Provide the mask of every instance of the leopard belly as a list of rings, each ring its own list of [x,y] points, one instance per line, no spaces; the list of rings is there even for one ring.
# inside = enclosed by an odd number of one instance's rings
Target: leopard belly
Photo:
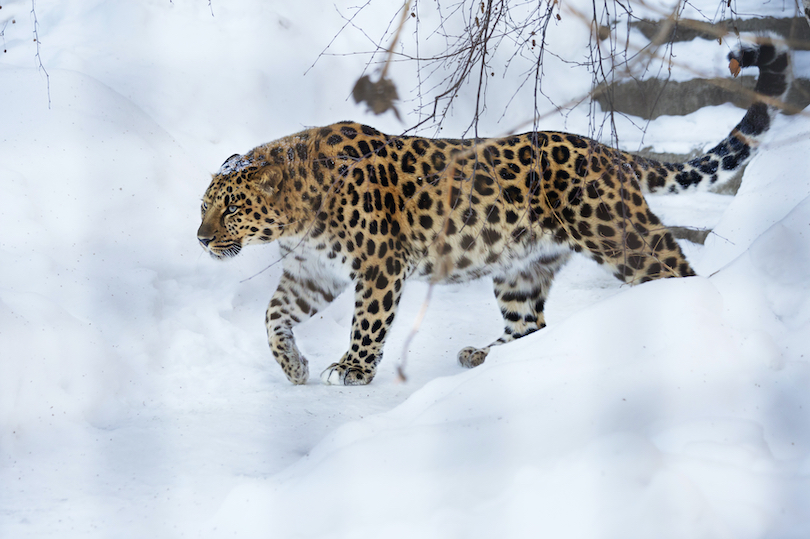
[[[478,242],[475,247],[464,250],[458,250],[446,255],[440,254],[442,247],[438,245],[431,246],[428,250],[428,254],[417,261],[411,273],[414,278],[426,281],[444,283],[460,283],[488,276],[505,276],[525,271],[529,266],[539,263],[552,263],[571,252],[570,248],[553,240],[553,234],[543,233],[529,237],[527,232],[527,236],[523,241],[512,243],[500,242],[494,245],[488,245],[483,242]]]

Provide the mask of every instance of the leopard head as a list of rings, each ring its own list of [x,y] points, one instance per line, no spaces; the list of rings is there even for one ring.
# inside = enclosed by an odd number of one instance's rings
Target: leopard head
[[[196,234],[201,245],[213,258],[220,260],[235,256],[248,244],[267,243],[289,234],[288,225],[300,222],[300,215],[290,205],[290,197],[285,195],[285,185],[289,170],[282,164],[269,162],[261,155],[251,152],[245,155],[233,155],[225,161],[220,169],[214,176],[202,199],[201,210],[202,222]]]

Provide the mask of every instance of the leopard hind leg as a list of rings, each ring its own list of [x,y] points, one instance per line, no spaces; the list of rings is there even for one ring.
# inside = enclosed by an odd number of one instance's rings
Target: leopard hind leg
[[[610,267],[615,277],[628,284],[637,284],[662,278],[695,276],[694,272],[673,235],[650,210],[642,198],[640,204],[631,212],[626,210],[626,205],[619,204],[612,210],[605,208],[604,213],[612,217],[612,222],[617,226],[605,227],[596,227],[596,233],[589,237],[580,237],[579,242],[583,251],[599,263]]]
[[[475,367],[483,363],[492,346],[508,343],[545,327],[544,307],[555,274],[570,258],[570,252],[564,252],[556,255],[541,257],[519,270],[494,276],[493,281],[494,293],[504,321],[504,333],[496,340],[483,348],[465,347],[457,355],[460,365],[469,368]]]

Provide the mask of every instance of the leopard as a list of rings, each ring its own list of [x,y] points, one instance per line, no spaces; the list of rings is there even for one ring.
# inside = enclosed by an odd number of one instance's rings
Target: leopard
[[[768,131],[788,86],[789,49],[770,38],[753,43],[740,45],[729,54],[730,68],[757,67],[756,98],[727,137],[702,155],[682,163],[668,163],[635,155],[580,135],[551,131],[536,131],[497,138],[429,138],[407,135],[387,135],[368,125],[347,121],[305,130],[229,157],[214,175],[203,197],[197,238],[202,248],[218,261],[235,257],[247,245],[277,242],[282,266],[281,276],[266,311],[265,322],[270,350],[291,384],[305,384],[309,377],[308,362],[296,345],[293,329],[329,305],[339,295],[353,287],[354,306],[348,351],[321,373],[321,382],[330,385],[365,385],[375,377],[407,278],[438,283],[458,283],[489,276],[505,327],[502,335],[489,345],[465,347],[457,353],[457,361],[468,369],[482,364],[492,347],[506,344],[545,328],[544,308],[554,277],[575,252],[602,265],[623,283],[638,284],[657,279],[696,275],[672,233],[650,209],[644,194],[674,194],[718,188],[731,180],[750,161]]]

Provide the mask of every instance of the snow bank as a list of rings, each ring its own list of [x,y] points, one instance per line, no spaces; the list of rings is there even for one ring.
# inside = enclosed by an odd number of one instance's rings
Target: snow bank
[[[212,536],[258,537],[272,529],[283,536],[340,537],[350,528],[352,537],[493,537],[563,536],[568,537],[761,537],[776,530],[789,531],[807,524],[804,508],[810,499],[807,416],[810,400],[801,389],[810,379],[810,368],[801,355],[810,351],[807,343],[785,356],[767,331],[752,332],[730,323],[722,288],[707,278],[660,282],[632,289],[584,310],[548,330],[494,351],[485,365],[471,372],[430,382],[394,411],[339,428],[300,462],[270,480],[248,480],[232,490],[207,529]]]

